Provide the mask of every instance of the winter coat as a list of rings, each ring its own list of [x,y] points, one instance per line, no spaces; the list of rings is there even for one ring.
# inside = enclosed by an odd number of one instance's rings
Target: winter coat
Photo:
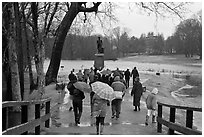
[[[79,101],[84,99],[85,97],[84,92],[80,91],[80,90],[75,88],[73,84],[76,82],[69,82],[67,86],[68,91],[69,89],[69,93],[72,97],[72,99],[76,101],[79,100]]]
[[[134,83],[131,93],[131,96],[133,96],[133,106],[139,106],[140,104],[140,100],[143,93],[143,91],[142,84],[138,81]]]
[[[122,92],[124,96],[125,93],[126,87],[120,80],[120,77],[118,76],[116,76],[113,83],[112,82],[111,86],[115,92]]]
[[[152,93],[147,96],[146,101],[147,109],[157,110],[156,109],[156,95]]]
[[[75,74],[71,73],[70,73],[68,77],[70,81],[77,80],[77,78]]]
[[[95,75],[94,71],[91,71],[89,75],[90,84],[91,83],[95,82],[94,81],[94,75]]]
[[[78,81],[83,81],[84,76],[82,72],[80,71],[77,73],[76,73]]]
[[[130,79],[130,75],[131,75],[130,71],[126,70],[124,74],[125,75],[125,79]]]
[[[105,117],[107,112],[107,106],[108,100],[103,99],[101,98],[96,94],[95,93],[92,99],[93,105],[93,116],[96,117]]]
[[[138,73],[137,69],[133,69],[131,75],[133,75],[133,77],[139,77],[139,73]]]

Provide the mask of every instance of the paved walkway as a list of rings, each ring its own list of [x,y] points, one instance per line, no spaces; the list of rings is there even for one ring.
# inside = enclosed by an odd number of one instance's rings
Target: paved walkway
[[[132,101],[132,97],[130,96],[129,92],[127,92],[122,103],[122,107],[120,117],[118,120],[114,119],[111,118],[111,107],[108,108],[108,112],[106,117],[105,120],[104,135],[155,135],[159,134],[156,130],[157,124],[153,124],[151,123],[147,126],[145,126],[144,121],[145,123],[146,110],[144,102],[142,98],[141,105],[141,111],[136,111],[138,112],[133,111]],[[74,116],[73,111],[69,111],[69,107],[70,105],[69,101],[66,101],[66,95],[68,94],[65,94],[65,98],[64,103],[61,104],[56,114],[56,115],[53,116],[52,121],[52,127],[46,130],[41,134],[50,135],[96,135],[96,129],[94,125],[95,119],[90,116],[90,105],[89,94],[85,94],[86,97],[83,104],[83,112],[80,123],[81,122],[82,123],[77,126],[74,125]]]

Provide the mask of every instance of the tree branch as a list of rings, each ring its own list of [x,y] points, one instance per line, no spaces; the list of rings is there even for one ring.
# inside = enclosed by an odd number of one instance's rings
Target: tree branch
[[[51,16],[48,24],[45,32],[46,36],[48,34],[50,27],[52,23],[52,21],[57,10],[59,3],[60,2],[56,2],[55,5],[53,12],[52,11]]]
[[[158,2],[159,5],[161,3],[162,4],[172,11],[178,16],[182,19],[182,17],[176,10],[177,7],[181,7],[179,6],[178,6],[174,8],[172,8],[164,2]]]
[[[98,10],[98,6],[102,3],[100,2],[96,2],[98,3],[94,3],[93,2],[94,6],[89,8],[82,7],[82,4],[84,3],[79,3],[79,12],[97,12]]]
[[[48,7],[47,7],[47,4],[45,3],[46,6],[44,6],[45,18],[44,20],[46,20],[44,21],[44,30],[46,30],[46,27],[47,27],[47,20],[48,20],[48,16],[49,16],[50,8],[51,8],[51,3],[48,4]],[[47,8],[46,7],[47,7]]]
[[[151,9],[142,2],[141,1],[142,8],[144,8],[150,10],[152,12],[154,11]]]

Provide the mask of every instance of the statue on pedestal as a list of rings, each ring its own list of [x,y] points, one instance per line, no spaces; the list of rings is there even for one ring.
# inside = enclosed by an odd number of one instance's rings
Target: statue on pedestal
[[[101,52],[103,54],[104,53],[104,49],[102,45],[103,45],[102,40],[101,41],[100,37],[98,37],[97,44],[98,53],[100,54]]]

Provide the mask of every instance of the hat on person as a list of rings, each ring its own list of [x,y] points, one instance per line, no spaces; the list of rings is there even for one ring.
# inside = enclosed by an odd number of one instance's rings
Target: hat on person
[[[120,76],[116,76],[114,79],[114,81],[120,81]]]
[[[155,87],[152,91],[152,93],[156,95],[157,93],[158,95],[158,89],[156,88]]]

